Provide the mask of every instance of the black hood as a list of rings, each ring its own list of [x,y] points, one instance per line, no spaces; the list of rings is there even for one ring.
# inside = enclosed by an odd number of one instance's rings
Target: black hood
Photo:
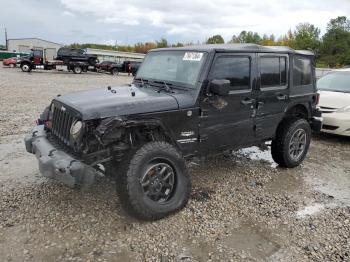
[[[126,85],[122,86],[114,87],[110,90],[103,88],[77,92],[57,97],[54,100],[68,106],[77,111],[81,114],[83,120],[102,118],[113,116],[119,116],[136,114],[141,113],[147,113],[160,111],[175,110],[179,109],[179,105],[175,95],[164,92],[158,92],[151,88],[138,88],[135,86]],[[132,95],[133,91],[135,95]]]

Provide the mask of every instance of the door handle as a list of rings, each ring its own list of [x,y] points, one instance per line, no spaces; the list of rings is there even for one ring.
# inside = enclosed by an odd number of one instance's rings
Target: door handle
[[[246,98],[242,100],[241,99],[241,104],[244,105],[252,105],[255,101],[255,100],[250,98]]]
[[[279,94],[276,96],[278,100],[283,101],[281,100],[286,100],[287,99],[287,95],[283,94]]]

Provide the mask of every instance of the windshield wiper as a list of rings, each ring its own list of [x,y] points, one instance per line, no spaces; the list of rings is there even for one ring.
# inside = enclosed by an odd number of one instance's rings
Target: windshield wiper
[[[147,87],[149,81],[146,79],[144,79],[140,77],[141,78],[135,78],[136,81],[141,82],[141,87]]]
[[[158,92],[160,92],[160,90],[164,89],[165,91],[169,93],[173,93],[173,91],[171,87],[169,86],[172,85],[164,81],[153,81],[153,83],[158,83],[162,84],[162,86],[158,86],[159,88]]]
[[[168,84],[164,81],[163,80],[164,87],[167,92],[172,92],[172,88],[170,88]]]

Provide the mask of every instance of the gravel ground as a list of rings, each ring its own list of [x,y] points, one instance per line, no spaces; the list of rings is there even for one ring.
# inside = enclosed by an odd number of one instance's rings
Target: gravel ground
[[[36,117],[55,95],[78,90],[130,82],[131,78],[124,76],[114,77],[110,75],[91,73],[76,75],[70,73],[41,71],[25,74],[16,69],[0,68],[0,164],[3,168],[0,174],[0,261],[220,261],[350,261],[350,139],[323,135],[314,136],[308,156],[303,165],[294,169],[281,169],[273,163],[268,149],[251,148],[243,149],[228,155],[190,162],[189,166],[193,182],[193,189],[190,201],[184,210],[168,218],[155,222],[142,222],[134,220],[125,214],[115,193],[115,182],[101,176],[93,187],[84,191],[72,190],[56,182],[40,177],[35,157],[24,152],[23,135],[30,130]]]

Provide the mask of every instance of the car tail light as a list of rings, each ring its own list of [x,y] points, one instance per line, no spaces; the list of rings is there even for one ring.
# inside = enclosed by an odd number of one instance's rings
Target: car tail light
[[[317,106],[319,103],[320,98],[320,94],[318,93],[316,93],[315,102]]]

